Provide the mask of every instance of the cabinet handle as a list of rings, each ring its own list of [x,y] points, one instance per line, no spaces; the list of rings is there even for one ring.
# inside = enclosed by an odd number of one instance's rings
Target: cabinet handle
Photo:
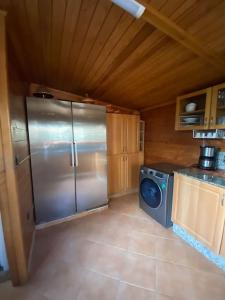
[[[205,117],[204,122],[205,125],[207,125],[208,119],[209,118]]]
[[[224,193],[221,199],[221,206],[224,206],[224,195],[225,197]]]
[[[214,122],[214,118],[215,117],[211,116],[210,121],[211,124],[215,123]]]

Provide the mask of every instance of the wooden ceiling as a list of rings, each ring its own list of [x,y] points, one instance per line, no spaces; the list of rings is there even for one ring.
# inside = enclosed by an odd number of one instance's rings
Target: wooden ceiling
[[[137,109],[142,109],[155,106],[174,101],[177,95],[220,82],[225,81],[225,70],[222,66],[225,61],[225,0],[139,0],[146,5],[150,15],[137,20],[108,0],[0,0],[0,8],[8,11],[7,22],[9,49],[22,73],[27,81],[39,83],[59,89],[83,95],[87,93],[91,97],[115,104]],[[197,43],[198,53],[184,43],[187,37]],[[151,7],[164,21],[162,27],[159,19],[151,20]],[[181,31],[183,35],[174,38],[173,24],[176,26],[175,34]]]

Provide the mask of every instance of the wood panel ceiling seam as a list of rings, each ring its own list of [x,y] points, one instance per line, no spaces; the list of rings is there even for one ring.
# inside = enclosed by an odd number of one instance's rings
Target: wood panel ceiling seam
[[[102,82],[104,82],[104,80],[100,81],[98,81],[98,87],[100,88],[102,86]],[[180,4],[176,7],[179,8],[179,6],[180,6],[186,1],[181,2],[183,3],[178,3]],[[93,89],[89,91],[91,92],[90,93],[94,92],[93,93],[97,92]],[[107,72],[110,73],[112,76],[112,72],[111,69]],[[166,40],[166,35],[165,38]],[[148,0],[147,2],[149,2]],[[121,73],[120,75],[122,75]],[[133,71],[134,73],[134,70]],[[110,83],[109,84],[110,86]]]
[[[103,21],[99,29],[95,39],[93,42],[93,43],[87,56],[86,55],[86,60],[84,65],[82,65],[81,69],[79,74],[78,81],[77,89],[79,90],[80,85],[81,85],[83,73],[84,71],[90,56],[95,45],[100,32],[101,32],[102,29],[111,11],[113,5],[111,4],[110,8],[105,16]],[[74,80],[74,76],[77,74],[75,74],[76,70],[74,70],[74,75],[73,73],[72,81]],[[107,41],[102,45],[102,48],[104,48],[104,46]]]
[[[203,14],[202,15],[202,16],[198,18],[196,22],[192,23],[187,29],[190,33],[194,35],[197,34],[202,31],[203,33],[205,30],[206,23],[205,25],[204,20],[205,19],[209,19],[209,21],[208,25],[212,26],[214,21],[218,21],[213,17],[213,12],[217,12],[218,14],[218,10],[224,17],[224,8],[219,8],[221,5],[224,6],[224,0],[223,0],[216,1],[212,1],[213,6],[210,6],[210,10],[209,10]],[[212,20],[210,20],[211,18]],[[213,20],[213,22],[211,21]]]
[[[108,54],[105,59],[102,65],[100,65],[96,72],[93,75],[92,78],[95,78],[96,73],[98,73],[99,70],[104,64],[107,60],[107,59],[111,54],[111,53],[113,50],[117,45],[127,31],[128,29],[127,27],[127,29],[114,46]],[[88,75],[87,73],[88,78],[85,77],[82,82],[81,84],[85,84],[86,83],[82,83],[85,81],[88,81],[89,83],[90,77],[89,79],[90,74],[92,73],[88,72]],[[95,63],[99,60],[98,59],[102,52],[108,41],[107,41],[96,59]],[[117,22],[119,23],[123,16],[128,14],[125,11],[123,15],[122,14],[120,20]],[[111,34],[111,36],[117,27],[116,25],[114,29],[114,30]],[[135,21],[134,17],[132,23],[136,22]],[[95,64],[94,64],[93,69],[95,66]],[[89,91],[90,92],[91,92],[90,88]],[[149,3],[150,0],[148,0]],[[132,25],[131,23],[130,26]]]
[[[144,72],[146,69],[146,75],[152,74],[151,70],[156,66],[160,66],[155,58],[165,57],[163,55],[167,52],[166,48],[163,53],[162,47],[160,53],[157,51],[159,46],[164,44],[163,48],[168,46],[171,42],[171,40],[167,39],[166,40],[166,46],[165,43],[165,39],[163,39],[156,45],[152,47],[154,48],[149,49],[149,52],[143,56],[141,60],[135,61],[129,65],[127,67],[125,70],[118,74],[117,73],[115,78],[114,78],[116,87],[117,86],[121,86],[123,85],[125,80],[124,77],[126,78],[126,88],[127,88],[140,81],[143,77],[145,80],[144,76]],[[104,89],[106,93],[110,92],[110,86],[108,90],[107,84]],[[145,68],[142,67],[142,65],[138,66],[144,61],[145,61]],[[124,79],[119,80],[121,81],[116,80],[116,77],[120,77]],[[133,67],[135,71],[132,70]],[[163,68],[165,65],[164,63]],[[151,60],[151,62],[148,61]]]
[[[52,1],[46,0],[38,0],[38,5],[39,25],[40,35],[42,47],[41,48],[42,54],[43,78],[46,83],[48,80],[48,68],[47,70],[48,64],[48,58],[50,54],[51,29],[51,25],[52,19],[51,21],[52,15]],[[50,17],[48,13],[48,12],[50,11]],[[44,14],[45,12],[46,16],[44,18]],[[45,6],[45,8],[44,8],[40,6]]]
[[[87,76],[86,81],[93,84],[92,82],[94,79],[94,83],[98,76],[98,75],[105,66],[109,59],[112,55],[112,52],[117,48],[121,41],[124,37],[128,31],[130,27],[134,24],[135,20],[134,18],[133,21],[128,25],[123,33],[118,40],[111,49],[106,56],[103,61],[101,65],[99,62],[99,66],[93,75],[90,71],[89,75],[88,73]],[[100,57],[100,53],[96,61],[96,62],[93,67],[94,70],[95,68],[95,66],[98,61]],[[116,26],[114,31],[116,30],[117,26]],[[89,89],[90,92],[93,89]],[[107,43],[105,46],[106,47]],[[90,75],[92,74],[92,76]],[[122,19],[122,16],[121,17]]]
[[[67,0],[66,15],[64,27],[63,31],[64,33],[66,32],[65,28],[67,28],[68,32],[68,33],[63,35],[62,46],[62,47],[59,64],[59,68],[57,74],[57,86],[61,88],[62,88],[63,75],[62,70],[66,69],[70,55],[71,47],[72,47],[78,24],[81,7],[81,0],[76,0],[76,2],[73,1],[75,0]],[[69,38],[69,33],[71,33],[72,38]],[[73,21],[73,23],[72,24],[69,22]],[[78,9],[74,9],[77,8],[78,6]],[[70,28],[73,27],[72,29]]]
[[[75,61],[74,60],[73,69],[73,73],[71,75],[71,79],[72,83],[74,79],[74,74],[76,74],[77,65],[79,61],[80,57],[81,56],[83,47],[87,38],[88,33],[92,23],[94,16],[96,12],[97,7],[100,1],[101,0],[98,0],[96,3],[90,19],[88,23],[88,25],[84,36],[83,39],[80,49],[79,53]],[[76,88],[78,89],[78,85]]]
[[[140,90],[144,90],[148,88],[149,86],[154,87],[154,82],[159,82],[159,77],[161,81],[164,75],[168,77],[169,74],[175,70],[175,67],[179,68],[179,66],[181,66],[185,63],[190,63],[190,56],[192,56],[192,54],[186,54],[185,58],[184,56],[183,58],[183,53],[179,53],[179,49],[178,47],[178,52],[176,55],[177,61],[176,59],[176,64],[174,68],[172,68],[170,60],[167,60],[167,65],[165,64],[162,65],[162,70],[160,71],[157,66],[159,66],[159,62],[156,60],[153,65],[152,63],[150,66],[151,68],[146,69],[146,73],[147,74],[143,73],[139,75],[137,74],[138,78],[140,78],[138,82],[137,80],[135,86],[135,79],[134,77],[132,82],[131,78],[128,78],[129,84],[126,84],[126,93],[129,94],[129,91],[131,95],[138,86]],[[122,96],[123,92],[123,88],[124,82],[118,82],[117,80],[117,88],[122,91],[121,92],[118,96]],[[151,70],[155,65],[155,72],[151,72]],[[110,95],[110,91],[106,90],[108,96]],[[151,76],[149,77],[147,76],[150,71]],[[163,75],[161,77],[160,75],[162,71]],[[132,91],[130,89],[131,87]],[[143,71],[142,69],[141,72]]]
[[[120,20],[124,12],[120,10],[118,10],[118,7],[114,5],[113,4],[110,11],[113,16],[113,19],[111,15],[111,21],[112,20],[115,19],[113,23],[112,21],[112,28],[110,28],[110,34],[109,32],[109,28],[108,28],[107,35],[108,35],[103,43],[102,43],[99,41],[98,41],[101,36],[101,34],[103,30],[106,25],[109,26],[109,22],[107,25],[107,17],[105,20],[105,22],[103,25],[102,30],[96,40],[94,47],[99,44],[100,45],[100,49],[97,50],[97,55],[94,60],[92,57],[94,52],[94,50],[91,57],[90,55],[86,62],[85,66],[83,69],[83,73],[80,77],[79,75],[79,80],[84,79],[84,77],[92,67],[92,65],[101,54],[101,50],[102,51],[104,46],[110,38],[111,35],[117,26],[118,22],[118,20]],[[118,11],[120,11],[119,17],[117,18]]]
[[[149,4],[142,17],[144,20],[171,37],[178,42],[201,57],[207,62],[215,67],[221,74],[225,74],[225,61],[218,56],[212,51],[210,49],[206,49],[201,43],[190,34],[177,25],[177,24],[166,17]]]
[[[79,12],[78,12],[74,28],[72,38],[71,44],[69,50],[68,55],[65,62],[65,68],[67,69],[69,65],[69,61],[71,60],[71,54],[72,50],[75,40],[78,28],[78,26],[80,18],[82,8],[83,0],[80,0],[79,7]],[[65,80],[65,75],[61,74],[62,75],[61,77],[61,81],[64,82]]]
[[[159,74],[156,73],[159,72],[161,67],[162,71],[164,76],[166,70],[164,69],[167,65],[171,68],[171,64],[174,65],[174,61],[169,59],[171,53],[175,55],[176,57],[175,63],[175,67],[180,65],[181,63],[180,59],[186,60],[184,61],[191,60],[189,59],[197,56],[189,52],[184,53],[180,51],[180,47],[177,43],[177,47],[173,44],[171,44],[172,40],[169,40],[166,45],[162,48],[161,48],[160,52],[155,51],[155,52],[156,53],[152,52],[153,55],[146,61],[146,65],[144,68],[140,66],[140,67],[136,69],[136,75],[135,73],[131,73],[127,78],[129,82],[129,85],[125,85],[128,86],[126,87],[133,86],[135,82],[140,82],[141,81],[146,82],[146,80],[150,80],[157,79]],[[160,63],[161,59],[165,59],[163,64]],[[152,70],[154,71],[155,70],[157,72],[152,72]],[[146,75],[150,75],[150,77],[148,76]],[[134,76],[137,75],[137,77]],[[138,77],[138,81],[137,80]]]
[[[20,36],[19,36],[15,33],[14,28],[19,28],[19,27],[16,21],[18,21],[18,20],[17,16],[13,10],[13,9],[10,10],[10,14],[11,15],[7,14],[6,19],[6,30],[8,34],[8,48],[10,45],[10,49],[7,50],[14,55],[15,55],[16,59],[19,63],[19,71],[21,75],[22,73],[23,78],[29,78],[29,73],[27,67],[26,69],[26,64],[24,61],[24,52],[26,56],[28,56],[27,49],[22,49],[22,45],[23,45],[20,40]],[[8,5],[11,5],[12,8],[14,4],[13,4],[12,0],[10,0]],[[11,16],[12,14],[13,18],[9,16]]]
[[[144,43],[145,43],[150,33],[152,33],[155,29],[151,26],[150,28],[147,23],[140,29],[132,39],[132,40],[118,55],[113,62],[112,62],[107,70],[107,72],[104,77],[102,76],[100,80],[98,82],[97,87],[91,92],[95,93],[100,89],[101,89],[107,81],[108,86],[112,81],[113,83],[115,76],[119,76],[121,71],[121,68],[125,68],[124,63],[128,64],[129,58],[130,60],[132,56],[134,56],[139,47]],[[117,74],[119,71],[119,75]]]
[[[38,22],[37,13],[36,15],[37,10],[33,8],[38,6],[37,1],[35,1],[35,6],[33,2],[32,5],[32,10],[31,7],[30,2],[29,0],[25,0],[24,5],[25,9],[25,13],[27,21],[27,27],[30,32],[31,46],[32,44],[35,49],[38,49],[40,43],[36,37],[35,32],[36,32],[35,29],[34,23]],[[40,54],[40,51],[35,51],[36,53],[34,54],[35,68],[35,72],[38,79],[35,79],[41,82],[43,81],[42,74],[42,62]]]
[[[72,78],[74,73],[74,65],[73,58],[74,56],[76,61],[81,49],[82,45],[86,35],[96,8],[97,6],[98,1],[94,0],[90,1],[91,0],[83,0],[79,17],[78,26],[77,24],[78,29],[76,33],[74,47],[72,47],[71,54],[72,55],[69,60],[71,62],[67,67],[68,76],[67,80],[64,80],[65,87],[66,91],[70,86],[70,82],[73,82]],[[83,20],[86,20],[86,24],[85,22],[83,26]],[[76,90],[73,90],[77,92],[77,87]],[[75,84],[77,85],[77,81]]]
[[[63,37],[65,22],[66,13],[68,2],[67,0],[56,0],[58,1],[53,1],[52,14],[52,32],[51,53],[51,57],[49,69],[50,69],[50,77],[52,73],[56,75],[59,68],[60,57],[62,50],[62,45]],[[53,85],[56,85],[57,81],[57,76],[55,76],[51,79]]]
[[[61,57],[63,52],[62,53],[63,45],[63,41],[65,33],[65,30],[66,18],[69,2],[70,1],[66,0],[65,10],[64,15],[64,19],[62,31],[62,36],[61,45],[59,53],[58,61],[57,65],[57,69],[56,74],[59,74],[60,70],[61,61]],[[59,81],[59,77],[58,75],[54,75],[56,76],[56,80],[55,84],[57,87],[57,85]]]

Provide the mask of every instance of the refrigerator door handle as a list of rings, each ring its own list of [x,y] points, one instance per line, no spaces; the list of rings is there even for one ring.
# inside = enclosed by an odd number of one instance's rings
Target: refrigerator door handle
[[[78,142],[74,141],[75,149],[75,166],[78,167],[78,158],[77,147],[77,143]]]
[[[74,153],[74,147],[72,142],[71,145],[71,166],[74,167],[75,166]]]

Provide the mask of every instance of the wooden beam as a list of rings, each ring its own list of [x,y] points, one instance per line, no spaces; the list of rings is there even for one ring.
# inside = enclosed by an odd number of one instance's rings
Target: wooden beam
[[[212,50],[206,47],[200,42],[192,35],[183,29],[174,22],[165,16],[156,9],[150,4],[146,4],[146,1],[142,0],[139,0],[140,3],[146,6],[146,9],[142,17],[144,20],[179,43],[183,45],[186,48],[191,51],[204,60],[209,64],[210,64],[215,68],[222,74],[225,74],[225,60],[218,55]]]

